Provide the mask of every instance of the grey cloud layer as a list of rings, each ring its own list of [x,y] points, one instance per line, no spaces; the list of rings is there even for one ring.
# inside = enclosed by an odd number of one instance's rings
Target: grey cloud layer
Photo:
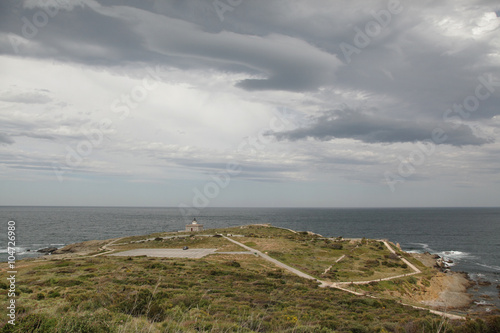
[[[135,63],[163,64],[184,69],[209,69],[242,73],[246,78],[235,84],[241,89],[250,91],[281,90],[303,93],[314,92],[326,87],[346,93],[363,95],[362,101],[349,99],[337,101],[349,105],[342,113],[326,113],[314,119],[310,126],[276,134],[281,139],[299,140],[310,137],[322,140],[337,138],[350,138],[369,143],[389,143],[423,141],[430,138],[432,129],[442,127],[448,136],[447,143],[455,146],[484,144],[491,141],[475,136],[466,121],[489,121],[500,112],[500,88],[482,103],[478,111],[470,114],[457,129],[442,121],[443,112],[473,93],[480,75],[491,73],[498,79],[500,72],[498,61],[499,29],[491,22],[492,30],[476,36],[472,32],[483,27],[482,16],[500,11],[496,2],[480,1],[445,1],[431,4],[401,1],[403,12],[393,16],[385,28],[347,62],[339,46],[342,42],[355,45],[356,29],[364,29],[366,23],[374,20],[372,13],[387,9],[387,1],[350,2],[346,1],[247,1],[225,14],[225,20],[221,23],[210,1],[167,1],[135,2],[87,0],[87,5],[60,11],[31,39],[19,45],[20,56],[55,58],[60,60],[113,69],[116,64]],[[40,8],[22,6],[22,2],[8,1],[1,4],[0,31],[4,33],[0,50],[4,54],[15,54],[7,36],[20,35],[23,29],[22,17],[31,18]],[[19,103],[44,103],[43,97],[17,96]],[[380,111],[370,114],[357,111],[357,102]],[[456,23],[456,31],[441,25],[446,20]],[[317,111],[336,109],[336,104],[327,108],[319,107]],[[390,101],[389,105],[379,105],[380,100]]]
[[[13,144],[14,142],[15,141],[8,136],[4,134],[0,133],[0,144]]]
[[[369,114],[358,111],[350,110],[348,111],[333,111],[325,113],[317,117],[313,118],[309,126],[289,131],[275,133],[271,133],[279,139],[287,139],[293,141],[308,138],[312,138],[320,140],[330,140],[336,138],[349,138],[368,143],[384,143],[415,142],[419,141],[432,140],[434,131],[437,130],[440,138],[445,138],[444,142],[435,142],[438,143],[445,143],[457,146],[470,145],[481,145],[492,141],[485,138],[481,138],[474,135],[470,127],[463,125],[459,125],[456,129],[452,125],[435,122],[413,121],[401,120],[382,117],[375,114]]]

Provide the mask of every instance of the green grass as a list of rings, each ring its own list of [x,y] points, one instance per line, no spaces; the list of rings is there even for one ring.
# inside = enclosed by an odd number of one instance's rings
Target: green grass
[[[17,326],[8,325],[5,320],[0,323],[0,332],[223,332],[435,332],[444,320],[426,311],[413,309],[399,304],[397,300],[360,297],[331,288],[319,288],[317,283],[293,275],[254,255],[214,254],[201,259],[176,259],[139,257],[129,258],[100,256],[92,258],[50,259],[40,262],[20,260],[17,276]],[[375,243],[369,242],[359,247],[346,241],[329,243],[315,236],[268,227],[224,228],[224,233],[246,235],[240,241],[251,242],[263,248],[274,243],[280,246],[285,260],[315,272],[321,272],[330,261],[343,253],[361,257],[355,263],[357,268],[368,265],[370,270],[385,269],[381,263],[386,253]],[[460,323],[445,321],[443,332],[492,332],[500,326],[498,319],[488,318]],[[228,242],[220,238],[195,236],[184,240],[189,247],[224,247]],[[414,286],[416,281],[409,277],[395,282],[383,282],[366,288],[397,289],[402,285]],[[0,285],[0,307],[4,309],[8,301],[6,283]],[[172,243],[155,241],[144,243],[143,247],[151,247],[149,243],[157,242],[160,247],[181,244],[181,240],[172,240]],[[307,259],[311,265],[316,261],[322,263],[307,268]],[[5,281],[6,273],[1,272],[0,281]],[[314,256],[321,260],[309,260]],[[294,250],[298,258],[292,256]],[[342,248],[332,246],[341,244]]]
[[[28,332],[34,327],[39,327],[39,331],[56,332],[110,332],[131,331],[134,322],[140,322],[143,331],[159,332],[164,331],[194,332],[199,331],[239,331],[243,332],[262,331],[287,332],[297,331],[298,327],[306,331],[320,329],[347,332],[360,323],[375,329],[381,329],[387,324],[398,325],[419,316],[433,322],[437,317],[425,312],[406,309],[392,301],[363,299],[332,289],[319,289],[315,283],[282,272],[261,259],[253,256],[214,255],[206,259],[194,260],[135,258],[131,260],[110,257],[72,260],[72,267],[79,267],[74,272],[61,274],[56,271],[64,262],[48,262],[34,274],[24,275],[33,268],[20,269],[18,275],[24,277],[19,283],[32,289],[31,293],[20,292],[17,304],[22,304],[22,312],[18,314],[18,324],[12,332]],[[387,313],[391,313],[390,320],[375,319]],[[0,332],[7,332],[13,327],[5,326]],[[359,312],[372,315],[358,317]],[[4,291],[1,298],[7,299]]]
[[[214,237],[196,236],[197,235],[190,237],[182,237],[170,238],[162,240],[152,240],[141,242],[136,242],[130,243],[125,240],[118,242],[119,245],[111,247],[118,251],[142,248],[181,248],[188,245],[191,248],[217,248],[219,252],[224,252],[241,251],[242,248],[223,238]]]
[[[265,237],[254,231],[252,237],[245,237],[237,240],[245,244],[256,244],[251,246],[266,253],[272,257],[313,276],[320,279],[333,282],[346,281],[361,281],[379,279],[414,272],[396,256],[392,255],[382,242],[368,240],[361,242],[354,242],[347,240],[337,241],[299,233],[295,234],[285,231],[281,236]],[[339,262],[335,261],[345,254],[345,258]],[[327,273],[324,272],[331,267]]]

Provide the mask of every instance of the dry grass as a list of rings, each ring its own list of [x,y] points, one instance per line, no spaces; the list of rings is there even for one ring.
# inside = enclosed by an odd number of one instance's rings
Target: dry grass
[[[317,283],[293,275],[254,255],[214,254],[201,259],[127,258],[101,256],[90,258],[70,257],[66,259],[52,258],[40,261],[20,261],[18,272],[18,324],[14,327],[0,323],[0,332],[242,332],[429,332],[443,323],[441,319],[427,312],[405,307],[392,300],[359,297],[331,288],[318,288]],[[374,243],[356,247],[357,243],[341,242],[342,249],[338,248],[339,243],[325,241],[315,236],[268,227],[224,228],[223,233],[244,234],[247,238],[237,240],[254,243],[256,247],[275,255],[292,265],[319,272],[334,259],[345,253],[360,256],[359,261],[343,263],[345,272],[363,271],[361,263],[368,260],[383,260],[385,253]],[[128,244],[124,245],[150,247],[154,242],[158,247],[181,246],[215,248],[226,251],[241,251],[239,247],[221,238],[196,236],[191,238]],[[0,306],[4,308],[7,297],[6,284],[0,284]],[[452,332],[461,328],[452,322],[445,322],[441,331]],[[466,325],[481,325],[479,321],[472,320]],[[0,275],[1,281],[5,281],[5,270]],[[402,283],[413,284],[410,280],[401,279]],[[490,325],[496,325],[493,318]]]

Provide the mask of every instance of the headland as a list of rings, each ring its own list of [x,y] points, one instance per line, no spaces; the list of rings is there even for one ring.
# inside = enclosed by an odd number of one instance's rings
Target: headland
[[[68,327],[79,325],[86,331],[111,332],[235,332],[393,332],[412,327],[419,331],[446,326],[449,332],[469,332],[463,329],[480,321],[489,325],[500,325],[500,317],[466,317],[470,298],[466,291],[470,283],[462,274],[442,271],[436,267],[436,259],[430,255],[407,254],[386,240],[330,238],[309,232],[278,228],[267,225],[250,225],[190,232],[162,233],[72,244],[39,258],[23,260],[18,263],[18,304],[22,304],[14,332],[30,331],[34,325],[45,325],[57,331],[67,331]],[[1,264],[2,275],[6,274],[6,266]]]

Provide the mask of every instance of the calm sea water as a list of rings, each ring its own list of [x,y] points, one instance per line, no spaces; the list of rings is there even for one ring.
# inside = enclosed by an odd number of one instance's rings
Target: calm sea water
[[[498,294],[494,287],[500,282],[500,208],[459,208],[335,209],[273,208],[206,208],[195,218],[207,228],[217,228],[255,223],[267,223],[296,230],[308,230],[327,236],[385,238],[400,244],[403,250],[421,252],[428,251],[454,260],[453,270],[467,272],[475,279],[480,278],[488,280],[494,284],[489,288],[483,288],[481,292],[490,295],[493,303],[499,304]],[[178,208],[56,207],[0,207],[0,261],[6,261],[7,221],[12,220],[16,221],[18,259],[37,255],[32,251],[49,246],[60,247],[67,244],[89,240],[114,238],[123,236],[148,234],[154,232],[183,230],[185,224],[190,222],[192,217],[184,218]]]

